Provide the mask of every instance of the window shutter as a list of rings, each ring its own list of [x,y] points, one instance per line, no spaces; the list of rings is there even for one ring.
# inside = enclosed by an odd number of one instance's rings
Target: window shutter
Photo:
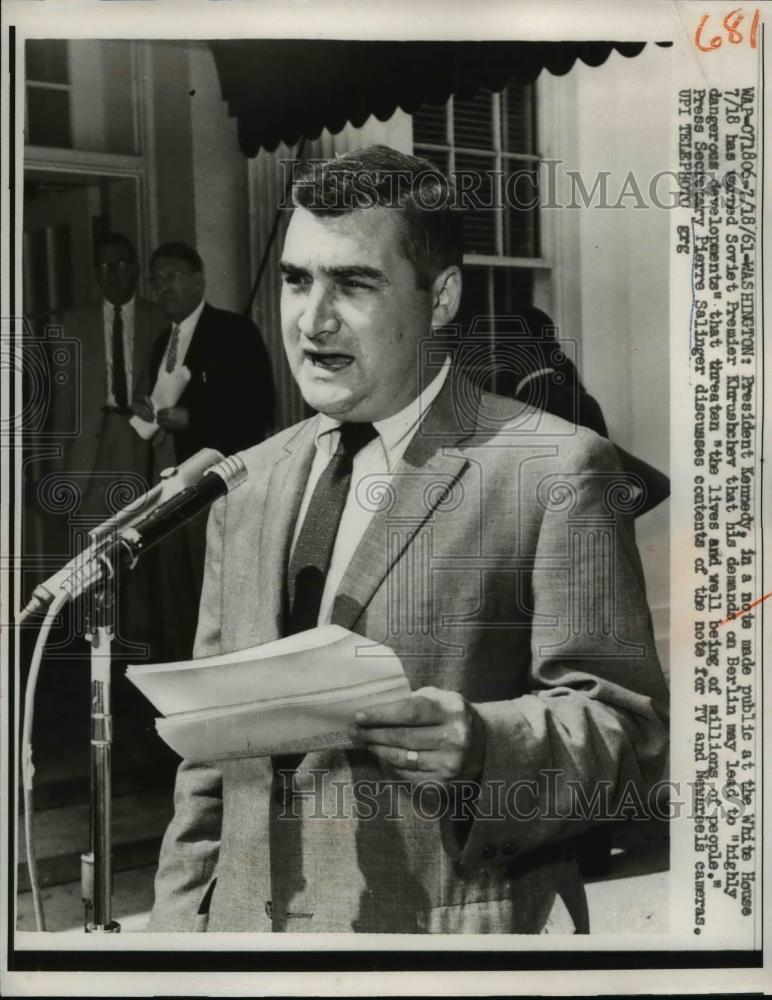
[[[532,87],[521,85],[510,85],[502,94],[502,148],[504,152],[524,154],[533,154],[535,149],[533,93]]]
[[[471,98],[453,98],[454,143],[456,147],[490,151],[494,149],[493,118],[493,94],[487,90],[481,90]]]
[[[446,120],[447,114],[445,106],[422,105],[413,113],[413,136],[414,144],[428,143],[429,144],[446,145],[448,141]]]

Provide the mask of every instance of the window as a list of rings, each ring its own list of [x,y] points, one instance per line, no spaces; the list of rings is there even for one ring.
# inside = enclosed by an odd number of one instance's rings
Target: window
[[[49,39],[26,41],[26,146],[53,149],[73,149],[83,152],[134,155],[140,154],[138,100],[137,43],[128,40]]]
[[[27,40],[26,45],[26,140],[29,145],[65,148],[72,148],[71,97],[71,87],[68,42],[64,40]]]
[[[423,105],[413,114],[413,135],[414,151],[454,177],[458,190],[463,190],[465,250],[464,291],[459,321],[465,334],[473,331],[495,339],[496,329],[504,326],[506,317],[517,313],[520,307],[532,304],[534,270],[545,265],[541,257],[538,200],[538,177],[540,158],[538,153],[534,86],[511,84],[499,94],[483,88],[470,97],[452,96],[444,106]]]

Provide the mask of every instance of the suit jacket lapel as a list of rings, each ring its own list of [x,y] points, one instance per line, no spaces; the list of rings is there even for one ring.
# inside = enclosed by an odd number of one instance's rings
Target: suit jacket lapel
[[[130,389],[130,402],[134,395],[144,361],[144,353],[143,349],[144,339],[147,335],[147,320],[144,310],[142,301],[137,295],[134,306],[134,324],[132,346],[132,385]]]
[[[154,355],[156,339],[159,331],[158,326],[153,324],[153,311],[143,299],[136,297],[135,301],[132,358],[132,380],[130,401],[138,396],[149,394],[152,390],[155,380],[155,373],[150,371]],[[149,384],[152,375],[153,384]]]
[[[153,346],[152,351],[150,365],[149,392],[152,392],[156,382],[160,368],[171,334],[171,326],[163,329],[160,335]]]
[[[98,394],[97,399],[85,401],[85,405],[93,410],[100,411],[106,400],[106,359],[105,336],[103,313],[103,307],[101,303],[94,308],[89,321],[88,328],[81,337],[81,349],[83,354],[84,384]],[[95,402],[96,406],[91,405]]]
[[[264,643],[282,634],[284,607],[285,579],[291,541],[302,497],[312,464],[315,447],[314,443],[317,420],[311,420],[302,425],[295,436],[284,446],[283,454],[272,468],[266,494],[259,550],[259,633]]]
[[[209,307],[206,302],[194,329],[185,358],[184,364],[191,372],[192,377],[204,369],[206,353],[205,348],[206,333],[208,328],[209,314]]]
[[[341,582],[333,607],[332,622],[352,629],[376,590],[402,556],[417,532],[442,501],[445,491],[462,475],[468,464],[467,459],[452,449],[472,432],[459,426],[454,400],[457,395],[453,384],[458,384],[452,372],[443,389],[419,426],[391,480],[391,501],[375,512]]]
[[[81,471],[91,471],[95,468],[99,444],[98,437],[102,422],[103,408],[106,401],[106,355],[103,306],[101,302],[93,307],[80,337],[82,357],[83,383],[88,393],[94,393],[93,398],[81,398],[76,394],[76,406],[80,407],[77,417],[82,445],[81,457],[77,460]]]

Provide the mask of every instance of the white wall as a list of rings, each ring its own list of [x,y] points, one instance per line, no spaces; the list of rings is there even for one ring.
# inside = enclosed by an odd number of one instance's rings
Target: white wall
[[[196,246],[204,262],[207,285],[207,298],[213,305],[239,312],[243,310],[249,295],[250,281],[247,161],[238,144],[236,119],[229,117],[226,103],[222,98],[214,59],[208,44],[192,44],[190,51],[190,103]]]
[[[150,45],[149,56],[150,75],[149,90],[146,100],[152,136],[148,151],[149,169],[153,171],[153,182],[157,245],[172,241],[196,242],[192,133],[189,92],[191,88],[188,45],[157,40]]]
[[[622,208],[579,209],[579,280],[581,308],[581,372],[587,388],[601,403],[613,441],[666,472],[669,467],[669,212],[655,206],[635,208],[630,197]],[[671,166],[670,148],[672,103],[668,83],[673,51],[649,45],[631,61],[614,52],[602,67],[590,68],[580,63],[564,79],[564,86],[575,87],[577,116],[577,165],[589,190],[599,171],[611,171],[608,183],[611,203],[617,200],[628,172],[632,171],[647,200],[650,178]],[[669,597],[668,501],[635,522],[657,634],[663,645],[666,638]]]

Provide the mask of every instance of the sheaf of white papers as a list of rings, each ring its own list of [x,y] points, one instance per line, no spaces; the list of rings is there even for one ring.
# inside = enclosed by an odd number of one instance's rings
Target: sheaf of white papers
[[[159,735],[179,754],[188,760],[201,761],[352,745],[347,730],[359,709],[396,700],[409,696],[410,688],[400,660],[389,647],[373,643],[341,627],[330,624],[277,641],[228,654],[170,664],[130,666],[126,675],[166,717],[155,720]]]
[[[155,386],[149,398],[154,412],[175,406],[191,378],[190,370],[185,366],[168,373],[162,365],[159,371]],[[145,440],[151,439],[160,428],[156,421],[147,421],[137,415],[133,415],[129,422],[133,429]]]

